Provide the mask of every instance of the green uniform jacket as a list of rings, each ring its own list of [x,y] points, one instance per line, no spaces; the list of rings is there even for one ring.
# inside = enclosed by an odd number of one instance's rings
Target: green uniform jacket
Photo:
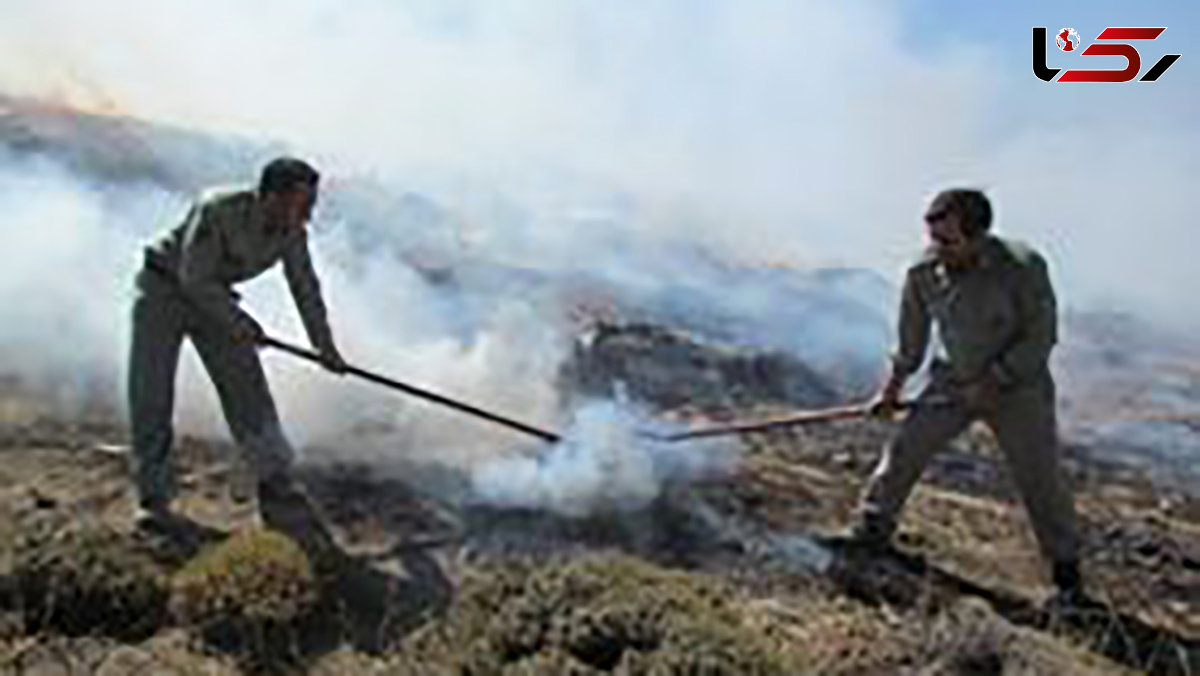
[[[936,359],[948,365],[954,380],[966,384],[990,372],[1004,387],[1021,387],[1049,380],[1049,356],[1057,340],[1057,317],[1056,300],[1044,258],[1024,244],[989,236],[983,244],[978,265],[967,270],[950,270],[930,252],[908,270],[903,290],[898,331],[899,344],[893,355],[893,373],[907,377],[924,363],[933,325],[938,330],[940,349]]]
[[[271,226],[264,215],[256,191],[243,189],[213,189],[203,194],[193,205],[182,223],[146,249],[146,265],[175,278],[185,296],[214,324],[214,329],[227,331],[245,315],[237,304],[239,298],[232,286],[255,277],[282,260],[285,276],[311,343],[319,350],[332,349],[333,342],[319,283],[310,258],[305,230]]]

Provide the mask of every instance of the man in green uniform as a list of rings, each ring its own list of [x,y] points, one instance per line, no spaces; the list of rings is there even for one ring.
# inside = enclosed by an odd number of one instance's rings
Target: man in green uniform
[[[1060,474],[1055,411],[1055,385],[1048,362],[1057,340],[1057,303],[1043,256],[1026,246],[991,235],[992,210],[987,197],[980,191],[959,189],[939,193],[924,214],[932,247],[907,273],[901,300],[898,347],[893,357],[891,373],[877,398],[876,411],[884,415],[896,411],[905,380],[923,365],[934,325],[939,338],[928,385],[888,446],[862,497],[859,520],[852,533],[855,542],[881,548],[891,539],[899,512],[931,457],[976,420],[984,420],[994,432],[1027,509],[1042,552],[1053,565],[1053,579],[1062,594],[1073,597],[1080,591],[1073,500],[1068,485]]]
[[[173,436],[172,421],[175,377],[183,338],[190,338],[217,390],[227,424],[257,477],[260,509],[266,522],[294,535],[304,535],[306,502],[289,475],[293,452],[283,433],[256,348],[264,332],[254,319],[238,306],[238,297],[231,287],[262,273],[280,261],[308,335],[329,370],[340,373],[345,369],[328,325],[319,283],[309,256],[306,227],[317,198],[319,175],[311,166],[294,158],[279,158],[264,167],[257,188],[207,191],[194,203],[183,222],[145,250],[144,266],[137,278],[138,296],[134,305],[128,388],[139,527],[176,523],[168,508],[174,492],[169,458]]]

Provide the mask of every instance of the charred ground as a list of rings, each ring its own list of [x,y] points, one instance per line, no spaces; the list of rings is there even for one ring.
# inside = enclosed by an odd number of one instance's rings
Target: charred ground
[[[256,530],[252,505],[233,498],[232,447],[212,440],[183,439],[178,459],[184,482],[180,509],[208,529],[186,544],[149,539],[132,531],[123,426],[101,410],[71,421],[38,410],[38,396],[10,380],[4,393],[0,506],[5,531],[3,668],[16,672],[57,666],[86,672],[237,673],[244,670],[409,673],[687,673],[708,667],[718,673],[994,673],[1109,672],[1194,673],[1200,654],[1200,501],[1154,488],[1137,468],[1096,458],[1093,448],[1070,446],[1069,468],[1078,490],[1086,572],[1100,603],[1089,612],[1070,617],[1045,613],[1041,603],[1050,592],[1021,508],[985,429],[974,431],[937,460],[910,504],[899,539],[899,554],[874,561],[819,561],[810,544],[847,523],[854,500],[889,430],[885,422],[844,423],[738,439],[742,459],[734,473],[667,488],[648,506],[579,518],[539,510],[490,508],[445,498],[404,470],[335,465],[307,467],[304,479],[348,554],[342,562],[324,567],[281,539]],[[682,347],[689,358],[669,368],[686,398],[689,384],[728,394],[728,405],[743,408],[769,389],[741,367],[721,369],[731,355],[641,327],[624,336],[629,358]],[[757,410],[764,414],[787,408],[788,401],[763,394]],[[714,384],[695,375],[707,369],[731,380]]]

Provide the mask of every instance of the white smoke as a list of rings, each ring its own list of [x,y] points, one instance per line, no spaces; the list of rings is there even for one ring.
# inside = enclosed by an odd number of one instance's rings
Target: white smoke
[[[121,398],[117,388],[128,335],[126,318],[133,295],[133,274],[138,265],[138,227],[153,222],[156,214],[174,202],[171,195],[146,187],[109,188],[83,182],[54,163],[38,159],[16,159],[0,151],[0,206],[3,216],[4,255],[0,271],[0,326],[0,354],[4,354],[6,371],[33,381],[36,389],[50,393],[56,404],[79,411],[91,405],[110,405]]]
[[[628,404],[604,401],[581,405],[561,442],[542,449],[537,454],[512,457],[481,464],[473,475],[473,489],[479,499],[498,506],[549,509],[570,516],[627,511],[642,508],[659,496],[667,480],[686,481],[730,470],[736,457],[726,448],[712,444],[683,444],[659,441],[642,433],[649,429],[649,416],[636,414]]]
[[[774,0],[622,3],[456,0],[161,3],[148,0],[0,2],[0,90],[297,146],[334,178],[374,176],[389,188],[427,194],[459,216],[462,238],[436,255],[496,261],[561,282],[582,277],[662,313],[727,328],[732,338],[838,360],[881,352],[888,335],[870,321],[825,310],[813,289],[742,275],[741,265],[805,266],[832,263],[873,269],[894,280],[919,244],[921,199],[948,183],[978,184],[995,195],[1001,230],[1048,251],[1065,306],[1098,302],[1192,324],[1197,270],[1187,255],[1200,138],[1194,126],[1195,90],[1179,65],[1154,85],[1080,89],[1041,83],[1028,72],[1029,22],[1020,23],[1001,47],[953,42],[921,51],[904,44],[906,18],[899,6]],[[312,239],[336,334],[348,358],[364,366],[548,427],[564,417],[552,381],[570,338],[560,299],[513,275],[478,271],[460,287],[436,288],[388,253],[394,244],[417,245],[406,231],[358,243],[355,226],[331,217]],[[186,197],[150,187],[100,185],[54,163],[0,156],[0,200],[5,246],[0,254],[0,343],[11,370],[57,383],[67,392],[100,390],[119,402],[132,278],[141,244],[180,217]],[[377,460],[421,454],[464,463],[520,442],[508,433],[350,379],[337,380],[281,355],[264,354],[289,432],[299,444],[335,456]],[[247,284],[246,305],[280,336],[303,336],[279,274]],[[223,427],[211,389],[188,352],[182,365],[180,402],[187,429],[210,433]],[[862,291],[866,311],[878,310],[886,294],[876,285]],[[191,167],[203,159],[183,154],[165,161]],[[236,166],[228,175],[248,178],[256,167]],[[721,252],[715,262],[696,252]]]
[[[672,230],[748,261],[799,264],[832,261],[876,268],[893,278],[919,245],[921,200],[950,182],[980,185],[996,195],[1001,230],[1051,250],[1067,299],[1103,301],[1186,322],[1195,272],[1176,245],[1192,211],[1185,186],[1196,182],[1195,88],[1180,65],[1157,83],[1083,88],[1045,84],[1028,72],[1030,26],[1071,19],[1062,11],[1012,7],[1002,25],[956,27],[988,33],[989,41],[939,40],[913,46],[912,35],[926,18],[905,7],[861,2],[714,2],[586,3],[549,0],[497,3],[478,0],[246,3],[218,0],[200,5],[129,0],[100,4],[60,0],[35,3],[7,2],[0,32],[0,89],[42,95],[207,128],[289,139],[321,154],[334,174],[343,166],[367,167],[421,188],[473,181],[508,193],[540,215],[583,205],[606,187],[631,196],[643,211],[689,215],[644,221],[646,231]],[[537,240],[554,257],[582,231],[550,218]],[[1158,8],[1121,14],[1134,25],[1185,24],[1177,9]],[[1112,267],[1130,259],[1163,261],[1151,275],[1112,275]],[[1180,27],[1154,42],[1155,49],[1187,53]]]

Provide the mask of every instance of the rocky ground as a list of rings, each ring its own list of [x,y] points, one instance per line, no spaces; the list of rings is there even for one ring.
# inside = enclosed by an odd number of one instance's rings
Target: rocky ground
[[[974,430],[935,462],[908,507],[895,554],[872,559],[848,555],[825,537],[843,527],[890,426],[884,422],[846,422],[730,439],[741,452],[736,471],[695,482],[670,484],[650,506],[574,519],[537,510],[498,509],[447,499],[439,488],[457,481],[451,470],[318,466],[303,468],[303,479],[347,555],[332,563],[313,560],[288,539],[261,530],[228,443],[187,437],[178,443],[182,511],[200,526],[191,537],[149,537],[132,529],[125,428],[115,415],[100,409],[63,417],[9,379],[0,407],[0,673],[75,674],[300,672],[333,673],[852,673],[856,674],[1195,673],[1200,669],[1200,499],[1150,484],[1144,472],[1086,446],[1068,445],[1068,469],[1077,488],[1086,575],[1095,602],[1075,614],[1047,610],[1050,589],[1022,509],[986,429]],[[714,415],[719,391],[736,392],[736,407],[763,416],[794,406],[771,380],[756,390],[753,362],[689,346],[690,364],[672,371],[684,397],[692,383],[708,394],[707,411],[676,411],[675,417]],[[659,397],[659,379],[638,390]]]

